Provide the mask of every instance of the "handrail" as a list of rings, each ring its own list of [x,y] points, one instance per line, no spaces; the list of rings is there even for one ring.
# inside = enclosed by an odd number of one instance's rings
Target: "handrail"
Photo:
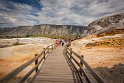
[[[66,46],[64,51],[65,51],[65,54],[68,58],[67,59],[69,59],[69,60],[75,66],[75,64],[80,68],[76,68],[77,71],[78,71],[79,74],[81,79],[82,79],[82,75],[84,75],[85,79],[87,80],[88,83],[92,83],[91,79],[89,78],[89,76],[87,75],[86,71],[85,71],[83,66],[85,66],[87,69],[98,83],[104,83],[103,79],[89,66],[88,63],[83,59],[83,56],[81,56],[76,53],[74,51],[72,51],[72,48],[69,48]],[[79,59],[78,61],[74,56],[76,56]],[[72,59],[75,63],[72,62]],[[80,59],[80,62],[79,62]],[[73,55],[74,55],[74,56]]]
[[[43,63],[43,59],[45,62],[46,56],[50,51],[50,50],[54,48],[56,46],[53,44],[51,45],[47,46],[49,47],[44,48],[44,50],[38,55],[37,53],[36,56],[27,62],[21,65],[9,73],[1,79],[0,78],[0,83],[6,83],[10,80],[15,76],[21,72],[23,70],[34,62],[35,62],[35,66],[23,77],[16,83],[21,83],[25,81],[32,73],[32,71],[33,73],[35,69],[37,74],[38,69],[38,65],[39,66],[42,61]],[[43,56],[39,62],[38,63],[38,59],[42,56],[43,54]],[[41,69],[41,68],[40,67],[40,69]]]

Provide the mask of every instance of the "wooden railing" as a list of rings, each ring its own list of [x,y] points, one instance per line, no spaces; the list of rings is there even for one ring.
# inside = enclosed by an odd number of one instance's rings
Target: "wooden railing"
[[[29,77],[35,70],[35,73],[28,82],[29,83],[30,83],[34,80],[38,73],[41,69],[44,62],[48,54],[55,46],[54,44],[52,45],[51,45],[46,48],[44,48],[44,50],[38,55],[39,54],[35,54],[35,57],[27,62],[18,67],[9,73],[4,77],[1,79],[0,78],[0,83],[8,83],[9,81],[10,80],[18,74],[23,70],[25,69],[33,63],[35,63],[35,66],[28,72],[22,77],[18,80],[17,79],[16,83],[22,83],[28,79],[29,79]]]
[[[64,54],[67,61],[69,65],[73,72],[74,78],[76,83],[84,83],[84,81],[87,83],[104,83],[103,79],[88,65],[84,59],[84,57],[79,55],[73,51],[72,52],[72,48],[68,48],[67,45],[64,50]]]

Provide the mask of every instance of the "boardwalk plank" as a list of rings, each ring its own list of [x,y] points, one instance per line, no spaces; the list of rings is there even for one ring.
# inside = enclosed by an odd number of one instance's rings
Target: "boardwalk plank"
[[[33,82],[34,83],[74,83],[72,72],[69,66],[68,65],[68,64],[65,59],[63,53],[63,49],[65,48],[61,47],[58,47],[58,48],[52,51],[48,56],[48,57],[45,62],[42,69],[41,70],[38,75]]]

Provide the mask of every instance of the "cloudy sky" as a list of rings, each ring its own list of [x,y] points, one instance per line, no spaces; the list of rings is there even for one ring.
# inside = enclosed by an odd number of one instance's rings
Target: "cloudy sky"
[[[19,26],[31,25],[46,24],[52,24],[69,25],[87,25],[94,20],[99,18],[105,16],[118,13],[124,12],[124,0],[0,0],[0,27],[4,27]]]

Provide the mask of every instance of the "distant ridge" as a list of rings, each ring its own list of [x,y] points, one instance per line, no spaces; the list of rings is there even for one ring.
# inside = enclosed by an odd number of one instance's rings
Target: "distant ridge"
[[[46,24],[39,24],[41,25],[27,26],[22,26],[10,28],[0,28],[0,36],[3,37],[18,37],[16,36],[21,37],[36,36],[42,36],[49,37],[53,37],[60,38],[58,37],[62,38],[60,37],[65,38],[73,38],[80,37],[81,35],[84,31],[85,29],[86,31],[86,26],[69,25],[62,25]]]
[[[29,37],[31,36],[36,37],[41,36],[39,37],[43,36],[41,37],[59,38],[74,39],[75,39],[87,36],[89,35],[102,33],[112,31],[118,29],[124,29],[124,13],[119,13],[121,14],[117,14],[109,16],[103,17],[92,22],[86,27],[86,26],[70,25],[63,25],[47,24],[43,24],[31,26],[22,26],[10,28],[0,28],[0,37],[4,38],[5,37]]]

